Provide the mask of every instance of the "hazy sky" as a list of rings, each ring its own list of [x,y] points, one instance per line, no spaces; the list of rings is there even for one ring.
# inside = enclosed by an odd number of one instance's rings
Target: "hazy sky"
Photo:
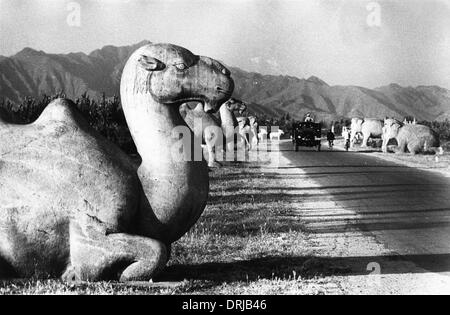
[[[407,0],[385,1],[341,0],[150,0],[0,0],[0,55],[9,56],[27,47],[54,53],[82,51],[87,53],[105,45],[130,45],[146,39],[156,42],[168,42],[181,45],[198,54],[207,55],[245,69],[274,74],[286,74],[302,77],[317,76],[334,85],[356,85],[375,87],[395,82],[404,85],[437,85],[450,88],[450,0]],[[77,26],[77,7],[80,8],[80,25]]]

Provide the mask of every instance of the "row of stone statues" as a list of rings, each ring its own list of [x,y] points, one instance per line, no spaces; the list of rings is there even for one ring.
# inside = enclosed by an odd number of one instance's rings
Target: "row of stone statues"
[[[390,118],[386,118],[385,120],[353,118],[351,125],[351,144],[354,145],[359,134],[363,135],[362,146],[366,148],[370,138],[381,138],[383,142],[382,147],[383,152],[388,153],[388,145],[393,138],[397,143],[397,153],[403,153],[409,152],[415,154],[432,151],[436,152],[440,150],[440,146],[439,135],[427,126],[419,124],[415,119],[411,122],[406,120],[402,122],[396,119]]]
[[[233,153],[240,149],[248,151],[258,147],[259,142],[267,140],[267,127],[259,128],[258,117],[247,114],[247,106],[243,101],[231,98],[221,106],[218,113],[205,113],[202,103],[194,103],[193,105],[183,104],[180,108],[180,113],[196,137],[198,142],[201,141],[206,149],[205,158],[208,162],[210,168],[221,167],[220,161],[229,160],[235,161],[236,157]],[[218,158],[219,153],[223,156]],[[239,116],[235,116],[237,112]]]
[[[192,109],[188,104],[183,104],[180,108],[180,113],[196,137],[198,142],[202,142],[207,149],[206,156],[208,162],[208,166],[212,168],[217,167],[221,165],[216,156],[217,152],[234,151],[236,143],[235,138],[238,136],[239,140],[247,139],[242,136],[240,131],[242,123],[236,117],[234,113],[237,111],[242,115],[248,107],[241,101],[231,98],[220,106],[219,117],[212,113],[208,113],[204,111],[203,104],[199,103]]]

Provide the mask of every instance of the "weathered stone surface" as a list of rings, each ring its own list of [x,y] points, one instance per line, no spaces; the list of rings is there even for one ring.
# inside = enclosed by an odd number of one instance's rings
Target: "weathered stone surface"
[[[77,111],[74,104],[68,100],[59,99],[51,103],[35,123],[24,126],[12,125],[4,123],[0,125],[0,254],[21,276],[30,276],[36,272],[44,274],[56,275],[65,269],[70,254],[69,237],[69,223],[73,220],[94,220],[105,233],[116,233],[126,231],[138,210],[140,187],[136,173],[136,169],[126,155],[115,146],[93,131]]]
[[[19,277],[42,276],[62,276],[67,280],[79,279],[84,280],[119,279],[123,281],[149,280],[166,265],[172,242],[182,236],[197,220],[205,206],[209,188],[207,167],[204,161],[179,161],[172,151],[175,140],[172,133],[174,127],[184,125],[193,137],[179,113],[179,105],[193,99],[203,102],[206,108],[216,109],[231,96],[233,83],[228,70],[219,63],[209,58],[196,56],[184,48],[167,44],[146,45],[133,54],[125,67],[121,85],[122,103],[127,121],[143,161],[138,169],[125,154],[90,128],[69,100],[59,99],[51,103],[35,123],[23,126],[8,124],[0,119],[0,276],[10,272]]]
[[[387,153],[387,145],[391,139],[396,139],[398,146],[398,153],[404,153],[409,152],[412,154],[416,154],[435,150],[440,146],[439,137],[432,129],[424,125],[412,124],[404,124],[394,119],[386,119],[383,128],[383,151]]]
[[[197,220],[206,205],[209,188],[209,178],[207,165],[203,160],[195,161],[192,155],[188,161],[175,161],[173,154],[180,141],[173,135],[175,127],[179,130],[184,127],[193,144],[193,135],[180,114],[179,108],[184,102],[197,101],[203,104],[205,111],[217,111],[222,104],[230,98],[234,88],[234,84],[227,69],[218,62],[208,57],[197,56],[185,49],[174,45],[158,44],[144,46],[136,51],[130,58],[123,71],[121,86],[121,99],[126,119],[137,148],[143,161],[138,171],[139,177],[146,197],[141,204],[141,218],[139,230],[145,235],[170,243],[183,236]],[[151,70],[154,66],[158,70]]]

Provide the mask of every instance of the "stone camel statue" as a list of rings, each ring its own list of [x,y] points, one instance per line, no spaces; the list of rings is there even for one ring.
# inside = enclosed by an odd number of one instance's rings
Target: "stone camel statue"
[[[375,119],[369,119],[353,118],[351,124],[351,146],[354,147],[356,140],[358,134],[362,133],[363,136],[362,147],[367,147],[369,138],[381,138],[383,133],[383,121]]]
[[[396,139],[398,146],[397,153],[405,153],[408,151],[414,155],[423,152],[437,152],[441,151],[439,137],[432,129],[427,126],[416,124],[404,124],[395,119],[386,119],[384,123],[383,132],[383,147],[382,145],[383,152],[388,153],[388,144],[391,139]]]
[[[200,57],[181,47],[168,44],[149,44],[134,52],[124,68],[121,83],[122,106],[132,135],[143,161],[137,170],[126,154],[93,130],[74,107],[71,101],[63,99],[54,100],[36,121],[29,125],[12,125],[0,120],[0,274],[4,277],[61,277],[65,280],[118,280],[122,281],[149,280],[163,269],[168,260],[170,244],[187,232],[200,216],[207,202],[209,187],[208,169],[204,160],[181,161],[172,157],[173,146],[178,143],[171,133],[176,126],[184,126],[192,137],[179,112],[179,106],[186,101],[201,101],[207,110],[217,110],[232,94],[234,87],[229,71],[217,61],[206,57]]]
[[[185,102],[180,108],[180,113],[187,124],[194,133],[198,142],[201,141],[205,145],[207,150],[208,166],[211,168],[220,167],[221,165],[216,158],[216,151],[223,147],[225,141],[222,130],[220,119],[216,118],[213,114],[206,113],[203,108],[203,104],[199,103],[193,110]],[[195,126],[196,122],[201,123],[201,130],[197,131]],[[200,126],[196,127],[200,129]]]

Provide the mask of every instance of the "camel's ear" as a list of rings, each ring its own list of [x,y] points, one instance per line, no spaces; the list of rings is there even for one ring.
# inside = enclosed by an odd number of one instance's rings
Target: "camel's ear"
[[[155,58],[143,55],[142,54],[138,61],[141,67],[148,71],[160,71],[164,69],[165,68],[165,64],[157,59]]]

